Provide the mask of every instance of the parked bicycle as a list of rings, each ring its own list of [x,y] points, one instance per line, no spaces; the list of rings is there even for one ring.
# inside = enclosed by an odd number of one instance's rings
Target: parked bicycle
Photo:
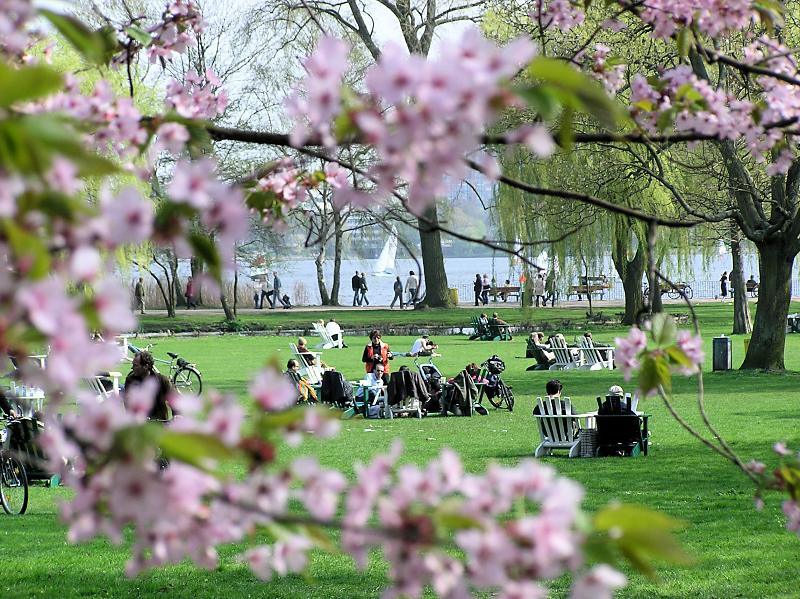
[[[160,363],[169,366],[169,372],[168,377],[178,392],[199,395],[202,391],[202,376],[196,365],[182,358],[178,354],[171,352],[166,352],[171,360],[165,360],[153,357],[156,364]],[[142,349],[129,343],[128,348],[134,355],[143,351],[151,351],[155,344],[149,344]],[[155,371],[159,372],[157,366]]]
[[[9,426],[16,419],[9,419],[0,431],[0,504],[6,513],[12,515],[20,515],[25,513],[28,504],[29,484],[25,467],[12,450],[7,447],[10,433]]]
[[[493,355],[481,364],[482,370],[481,377],[485,377],[487,381],[482,387],[479,395],[478,402],[480,404],[484,394],[495,409],[503,408],[513,411],[514,403],[514,398],[512,388],[503,381],[500,375],[505,369],[505,363],[497,355]]]

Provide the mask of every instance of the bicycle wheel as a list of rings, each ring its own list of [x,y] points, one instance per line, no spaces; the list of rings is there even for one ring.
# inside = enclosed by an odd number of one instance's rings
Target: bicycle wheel
[[[487,392],[486,396],[490,403],[494,408],[499,409],[502,405],[504,400],[503,395],[503,385],[502,380],[498,385],[498,387],[495,393],[491,395]]]
[[[505,393],[505,400],[507,408],[509,412],[513,412],[514,402],[513,390],[509,387],[504,385]]]
[[[686,285],[684,289],[684,293],[686,298],[688,299],[692,299],[693,295],[693,291],[691,287],[692,286]]]
[[[671,299],[675,300],[681,297],[681,294],[679,290],[673,288],[668,291],[668,297]]]
[[[177,370],[172,379],[173,384],[179,393],[183,393],[199,395],[202,390],[202,379],[200,374],[193,366],[184,366]]]
[[[0,454],[0,503],[7,514],[14,515],[19,515],[24,514],[27,508],[28,500],[28,481],[25,469],[22,463],[15,458],[4,454]]]

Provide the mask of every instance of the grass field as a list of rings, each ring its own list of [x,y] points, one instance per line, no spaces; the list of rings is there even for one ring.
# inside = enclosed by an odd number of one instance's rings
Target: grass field
[[[763,512],[753,510],[751,487],[737,471],[690,438],[654,399],[643,405],[651,413],[652,447],[648,458],[580,460],[552,457],[546,461],[586,486],[585,508],[592,511],[615,499],[643,504],[684,520],[688,527],[678,536],[697,560],[693,567],[660,568],[661,580],[655,584],[630,571],[631,583],[620,597],[800,597],[800,540],[785,531],[777,497],[769,498]],[[14,519],[0,515],[0,590],[16,597],[253,597],[342,599],[376,597],[385,582],[385,564],[375,555],[366,573],[358,573],[345,556],[316,555],[307,577],[292,577],[263,586],[233,559],[238,547],[224,549],[218,571],[205,572],[186,564],[147,574],[130,581],[122,576],[127,550],[101,541],[75,547],[68,545],[57,517],[57,501],[69,491],[35,487],[28,515]],[[553,372],[526,372],[523,337],[507,343],[471,342],[462,337],[438,338],[444,356],[436,362],[445,374],[453,374],[467,362],[480,361],[497,352],[508,364],[504,379],[513,386],[518,405],[513,413],[491,410],[488,417],[382,421],[346,420],[339,438],[302,445],[299,451],[314,452],[324,464],[351,472],[353,463],[386,449],[393,438],[402,437],[406,448],[405,461],[421,463],[433,458],[445,445],[459,450],[469,470],[481,471],[490,460],[511,463],[531,454],[539,436],[530,417],[534,399]],[[800,374],[711,373],[708,359],[705,378],[709,413],[720,431],[745,459],[758,458],[772,465],[771,440],[785,440],[791,446],[800,447]],[[242,395],[250,375],[272,355],[286,361],[288,338],[226,336],[221,337],[161,340],[153,352],[177,351],[199,364],[207,384]],[[622,379],[617,372],[558,372],[566,393],[580,409],[592,409],[594,397]],[[326,352],[324,359],[353,379],[363,372],[359,361],[364,339],[350,338],[348,349]],[[730,304],[701,307],[700,312],[709,356],[711,337],[730,330]],[[676,383],[676,405],[694,424],[700,424],[694,408],[694,380],[686,379]],[[800,335],[788,337],[787,367],[800,371]],[[622,329],[593,328],[597,340],[611,341]],[[395,350],[405,351],[412,338],[385,338]],[[741,338],[734,338],[734,363],[740,363],[743,355]],[[381,312],[360,315],[377,323],[387,323]],[[564,595],[567,581],[555,583],[554,596]],[[456,314],[443,314],[436,318],[456,318]],[[458,309],[461,321],[469,313]],[[397,358],[393,366],[410,362]],[[503,316],[514,323],[513,312]],[[405,321],[413,314],[400,313]]]

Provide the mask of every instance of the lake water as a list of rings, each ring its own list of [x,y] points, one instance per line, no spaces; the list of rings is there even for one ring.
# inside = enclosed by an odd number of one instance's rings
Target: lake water
[[[473,299],[472,284],[476,273],[494,276],[500,285],[507,279],[518,285],[519,268],[510,269],[508,257],[499,256],[494,259],[490,257],[446,258],[445,263],[449,285],[458,289],[461,302]],[[696,298],[712,298],[719,293],[719,278],[722,272],[731,269],[730,255],[724,254],[707,259],[697,254],[691,261],[692,267],[684,273],[673,267],[664,269],[675,279],[688,282],[692,287]],[[393,296],[392,285],[395,277],[372,274],[376,260],[342,260],[342,278],[339,302],[347,306],[353,301],[350,280],[355,271],[367,273],[369,290],[367,297],[372,305],[388,305]],[[282,280],[284,291],[298,300],[306,299],[301,303],[316,304],[320,302],[314,262],[310,258],[282,262],[274,265]],[[605,299],[624,299],[622,287],[609,256],[600,267],[589,274],[606,274],[612,287]],[[417,264],[412,260],[397,260],[395,269],[404,283],[409,270],[418,271]],[[752,274],[758,277],[756,255],[745,255],[745,278]],[[577,275],[562,275],[561,287],[577,283]],[[251,287],[247,269],[240,273],[240,287]],[[333,264],[331,260],[325,268],[329,291],[332,278]],[[189,264],[182,262],[179,270],[182,278],[189,275]],[[575,269],[568,265],[563,271],[575,273]],[[794,294],[800,293],[800,284],[797,284]],[[243,291],[245,298],[253,294],[248,291]]]

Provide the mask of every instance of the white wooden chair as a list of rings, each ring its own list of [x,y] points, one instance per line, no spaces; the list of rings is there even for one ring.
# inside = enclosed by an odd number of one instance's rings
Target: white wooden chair
[[[550,338],[550,348],[555,356],[555,363],[549,367],[550,370],[561,370],[579,368],[583,365],[582,356],[579,355],[577,361],[573,356],[571,349],[567,347],[566,341],[562,335],[556,335]]]
[[[314,322],[312,325],[314,332],[321,338],[321,342],[314,347],[319,349],[328,349],[339,348],[341,341],[334,341],[324,325],[318,322]]]
[[[592,339],[582,336],[579,339],[579,347],[583,359],[583,363],[579,368],[591,370],[614,369],[614,362],[613,358],[614,348],[605,348],[599,349],[594,346]],[[603,353],[606,352],[608,357],[604,358]]]
[[[322,384],[322,376],[323,370],[320,364],[321,360],[321,353],[314,352],[310,352],[315,358],[315,364],[308,364],[304,356],[304,354],[300,353],[295,343],[290,343],[289,345],[293,355],[293,358],[297,360],[300,366],[299,373],[302,376],[313,386],[318,386]]]
[[[118,397],[120,393],[120,380],[122,376],[120,372],[109,372],[107,377],[103,375],[99,375],[85,379],[91,392],[95,393],[98,401],[103,401],[111,397]],[[104,378],[110,378],[112,382],[112,388],[107,390],[103,383]]]
[[[579,457],[580,452],[579,428],[577,415],[573,414],[570,399],[546,396],[537,398],[539,413],[533,415],[537,419],[541,442],[535,450],[535,457],[539,458],[548,455],[552,455],[552,449],[568,449],[570,458]]]

